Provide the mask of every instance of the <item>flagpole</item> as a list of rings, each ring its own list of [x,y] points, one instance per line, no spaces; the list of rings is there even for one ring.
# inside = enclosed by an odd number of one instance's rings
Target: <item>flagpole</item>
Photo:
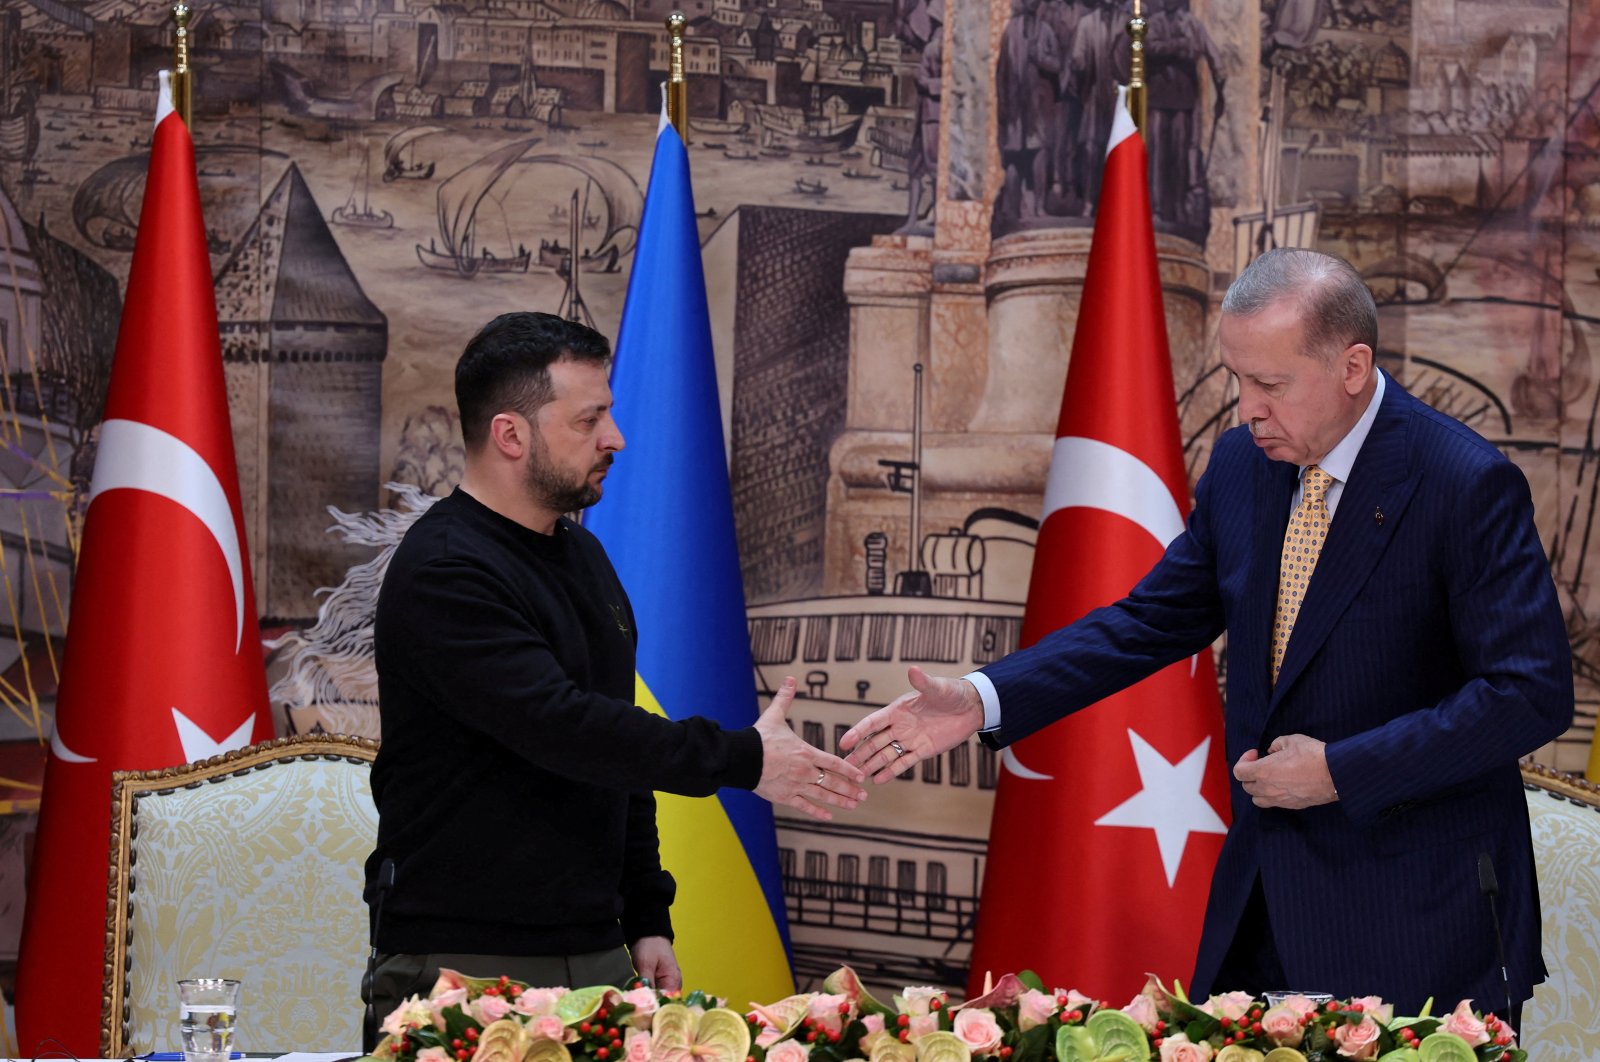
[[[684,38],[687,20],[683,12],[674,10],[665,20],[670,42],[669,73],[667,85],[667,108],[669,120],[687,145],[688,139],[688,109],[687,86],[684,64]]]
[[[186,127],[192,128],[191,116],[192,110],[192,78],[189,63],[189,32],[188,25],[192,9],[185,3],[180,2],[173,5],[172,14],[176,24],[175,39],[175,57],[174,68],[170,77],[174,108]]]
[[[1145,37],[1147,23],[1142,13],[1141,0],[1133,0],[1133,14],[1127,26],[1131,42],[1130,48],[1131,56],[1127,103],[1136,128],[1142,136],[1146,128],[1147,112],[1147,87],[1145,79]]]

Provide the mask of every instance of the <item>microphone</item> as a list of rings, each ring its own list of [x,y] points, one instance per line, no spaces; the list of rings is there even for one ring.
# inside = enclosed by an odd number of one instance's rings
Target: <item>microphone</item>
[[[1499,959],[1506,1002],[1505,1019],[1509,1021],[1514,1015],[1508,971],[1496,901],[1499,892],[1497,879],[1492,859],[1488,853],[1484,852],[1478,855],[1477,867],[1480,892],[1486,897],[1491,914],[1498,959]]]
[[[363,1053],[370,1055],[377,1046],[379,1021],[372,994],[379,952],[377,943],[384,900],[395,881],[395,866],[393,858],[385,858],[380,866],[375,884],[370,948],[366,971],[361,982],[360,995],[365,1004],[363,1023]]]

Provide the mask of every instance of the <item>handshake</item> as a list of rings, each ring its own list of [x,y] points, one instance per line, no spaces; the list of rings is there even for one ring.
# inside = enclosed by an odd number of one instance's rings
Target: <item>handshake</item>
[[[844,759],[811,746],[791,730],[785,718],[796,693],[795,679],[787,677],[754,727],[761,736],[763,751],[762,775],[754,792],[771,802],[790,807],[825,822],[833,817],[829,806],[853,810],[868,795],[862,785],[870,773],[878,784],[961,743],[982,727],[985,712],[976,688],[961,678],[932,678],[915,666],[907,671],[912,690],[860,721],[839,740]]]

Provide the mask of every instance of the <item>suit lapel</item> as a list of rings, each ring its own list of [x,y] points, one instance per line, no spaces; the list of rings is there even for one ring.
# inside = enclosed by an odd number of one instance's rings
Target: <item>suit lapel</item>
[[[1271,708],[1275,708],[1370,576],[1398,526],[1420,477],[1408,476],[1407,435],[1415,401],[1389,377],[1383,402],[1340,496],[1336,512],[1292,632],[1278,681],[1272,693]]]

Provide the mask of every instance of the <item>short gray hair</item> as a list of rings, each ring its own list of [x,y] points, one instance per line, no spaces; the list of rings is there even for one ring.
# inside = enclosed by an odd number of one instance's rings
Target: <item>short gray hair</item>
[[[1294,299],[1306,329],[1304,354],[1327,360],[1354,343],[1362,343],[1377,352],[1377,309],[1371,293],[1355,268],[1342,258],[1307,249],[1279,248],[1268,251],[1253,260],[1229,287],[1222,302],[1221,312],[1247,318],[1286,298]]]

